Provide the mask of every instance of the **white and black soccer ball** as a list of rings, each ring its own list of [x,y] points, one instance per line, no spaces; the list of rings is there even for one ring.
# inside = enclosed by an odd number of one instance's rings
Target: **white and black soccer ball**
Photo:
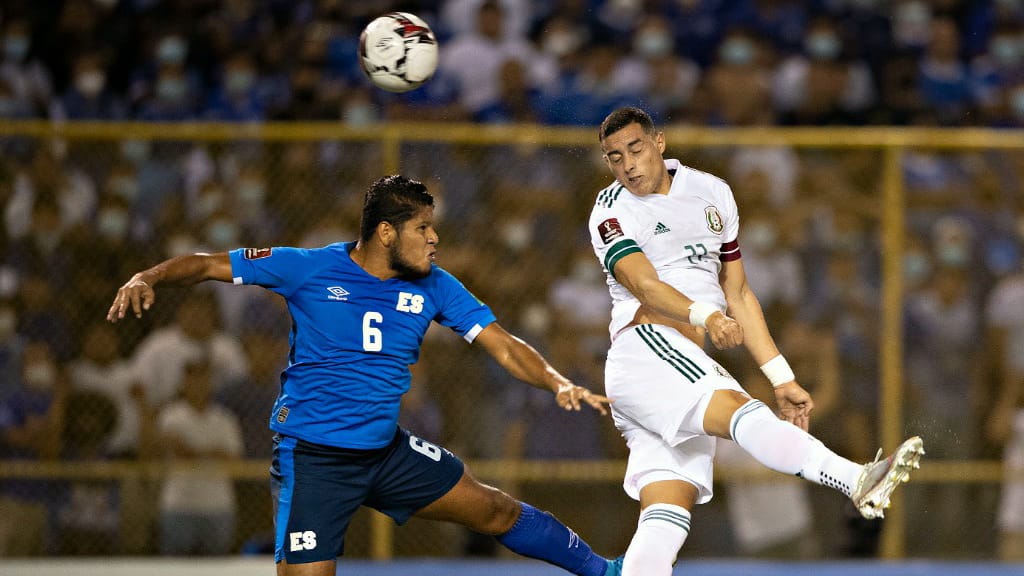
[[[424,20],[410,13],[394,12],[376,18],[365,27],[360,36],[359,55],[362,69],[376,86],[390,92],[405,92],[416,88],[431,78],[438,65],[438,44],[433,32]]]

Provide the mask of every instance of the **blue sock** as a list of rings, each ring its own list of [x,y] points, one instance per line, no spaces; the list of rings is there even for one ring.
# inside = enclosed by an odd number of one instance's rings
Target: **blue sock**
[[[546,561],[580,576],[604,576],[607,565],[606,559],[594,553],[588,544],[581,539],[571,530],[552,515],[521,502],[521,514],[511,529],[496,538],[499,542],[517,554]]]

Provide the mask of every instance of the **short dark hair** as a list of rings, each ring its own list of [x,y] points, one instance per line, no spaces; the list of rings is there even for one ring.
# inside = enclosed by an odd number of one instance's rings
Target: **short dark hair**
[[[380,178],[370,186],[366,193],[361,218],[360,237],[361,241],[369,241],[380,223],[385,221],[396,227],[411,219],[421,208],[434,205],[433,196],[428,193],[425,185],[418,181],[399,175],[391,175]]]
[[[631,106],[618,108],[608,115],[600,125],[599,136],[599,141],[602,142],[607,137],[633,123],[638,123],[646,134],[653,134],[655,131],[653,120],[647,112],[640,108]]]

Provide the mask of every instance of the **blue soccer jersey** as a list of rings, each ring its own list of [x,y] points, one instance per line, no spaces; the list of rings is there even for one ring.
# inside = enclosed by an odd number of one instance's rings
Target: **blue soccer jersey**
[[[272,430],[310,442],[345,448],[372,449],[386,446],[395,435],[401,396],[409,389],[411,377],[408,366],[417,362],[422,339],[432,320],[447,326],[471,342],[482,329],[496,320],[491,310],[472,295],[454,276],[436,265],[427,277],[415,280],[380,280],[365,271],[349,257],[354,241],[313,249],[280,247],[261,249],[240,249],[229,252],[235,284],[256,284],[284,296],[292,317],[289,363],[283,374],[281,391],[269,421]]]

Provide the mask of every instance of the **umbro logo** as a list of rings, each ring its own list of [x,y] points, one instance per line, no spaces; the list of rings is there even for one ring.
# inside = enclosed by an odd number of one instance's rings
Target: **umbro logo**
[[[666,233],[671,231],[667,226],[660,222],[658,222],[655,228],[654,233],[656,235]]]
[[[349,294],[349,292],[340,286],[334,286],[326,288],[330,292],[329,299],[334,300],[346,301]]]

